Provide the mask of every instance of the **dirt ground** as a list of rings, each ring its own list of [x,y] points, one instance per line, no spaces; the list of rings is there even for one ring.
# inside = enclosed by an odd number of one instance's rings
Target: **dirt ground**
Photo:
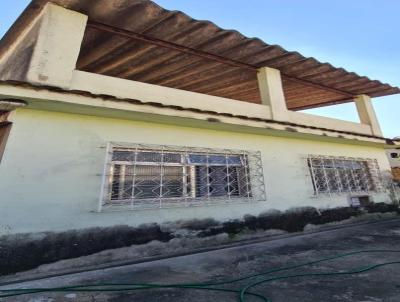
[[[0,288],[50,287],[103,282],[112,283],[158,283],[163,284],[172,283],[218,281],[241,277],[288,265],[296,264],[344,253],[362,250],[400,250],[400,220],[376,223],[312,234],[308,234],[221,250],[127,266],[35,281]],[[361,302],[400,301],[400,264],[393,264],[355,275],[343,275],[331,277],[318,276],[283,280],[262,284],[252,289],[275,302],[304,301],[357,301]],[[159,289],[132,292],[114,293],[79,293],[73,292],[33,294],[4,299],[4,301],[22,301],[26,302],[97,301],[123,302],[158,301],[168,302],[187,301],[197,302],[214,301],[238,301],[237,294],[191,289]],[[379,263],[400,261],[400,253],[381,253],[361,254],[321,263],[285,272],[275,274],[307,272],[319,273],[337,271],[343,271]],[[237,289],[249,283],[249,279],[243,282],[233,283],[225,288]],[[250,297],[245,301],[260,301],[262,300]]]

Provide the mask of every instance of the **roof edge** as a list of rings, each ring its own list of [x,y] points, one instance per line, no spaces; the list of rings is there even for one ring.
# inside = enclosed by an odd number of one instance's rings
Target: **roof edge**
[[[85,96],[92,98],[99,98],[113,101],[128,102],[137,105],[145,105],[160,108],[170,109],[182,111],[187,111],[196,113],[213,115],[218,116],[258,122],[262,122],[282,125],[290,127],[297,127],[307,129],[317,130],[362,137],[379,140],[383,142],[387,145],[395,145],[395,143],[392,139],[383,137],[347,131],[343,131],[321,127],[310,126],[303,124],[299,124],[291,122],[287,122],[241,115],[237,115],[229,113],[223,113],[209,110],[205,110],[189,107],[185,107],[174,105],[169,105],[158,102],[148,102],[136,99],[126,98],[120,98],[112,95],[102,94],[95,94],[87,91],[79,90],[69,90],[53,86],[39,85],[17,81],[9,80],[7,81],[0,81],[0,85],[13,85],[11,86],[26,88],[38,90],[38,89],[45,90],[52,92],[65,93],[73,95]]]

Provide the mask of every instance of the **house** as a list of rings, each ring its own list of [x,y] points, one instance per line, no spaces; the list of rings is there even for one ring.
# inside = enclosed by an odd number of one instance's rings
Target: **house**
[[[400,184],[400,140],[395,138],[393,141],[394,141],[394,146],[392,146],[388,149],[387,150],[387,154],[392,169],[393,179]]]
[[[347,206],[358,201],[391,202],[386,182],[391,169],[385,150],[392,141],[384,138],[370,98],[400,93],[400,89],[350,72],[254,38],[248,38],[236,31],[221,29],[211,22],[195,20],[181,12],[165,10],[151,1],[97,0],[33,0],[0,42],[0,234],[30,233],[122,225],[135,226],[146,223],[210,217],[222,221],[261,213],[271,209],[283,210],[307,206],[321,209]],[[358,123],[311,115],[299,110],[355,101],[360,119]]]

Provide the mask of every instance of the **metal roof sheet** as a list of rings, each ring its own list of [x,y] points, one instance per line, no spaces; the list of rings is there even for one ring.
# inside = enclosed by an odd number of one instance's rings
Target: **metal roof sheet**
[[[89,16],[89,22],[100,23],[132,33],[210,54],[240,63],[236,66],[153,44],[102,30],[93,26],[88,26],[84,38],[77,66],[80,70],[186,90],[256,103],[260,103],[260,98],[256,74],[256,69],[265,66],[279,69],[282,75],[284,92],[289,109],[298,109],[345,102],[350,101],[354,95],[365,94],[375,97],[400,93],[400,89],[356,74],[309,57],[304,57],[299,52],[288,51],[277,45],[270,45],[256,38],[249,38],[234,30],[221,29],[210,21],[196,20],[179,11],[169,11],[148,0],[33,0],[5,37],[0,43],[0,55],[31,19],[48,1],[85,14]],[[240,67],[240,64],[254,67],[254,69]]]

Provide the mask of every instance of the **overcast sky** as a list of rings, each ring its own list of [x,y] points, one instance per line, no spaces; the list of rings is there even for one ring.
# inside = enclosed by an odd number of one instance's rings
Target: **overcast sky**
[[[400,40],[399,36],[400,26],[400,0],[338,0],[332,1],[310,0],[200,0],[156,0],[155,2],[168,9],[180,10],[195,18],[210,20],[224,28],[235,29],[250,37],[256,37],[260,38],[269,44],[278,44],[289,50],[298,51],[306,56],[312,56],[321,61],[329,62],[338,67],[342,67],[350,71],[400,87]],[[389,137],[400,136],[400,95],[376,98],[373,102],[385,136]],[[29,1],[25,0],[0,1],[0,37],[5,33]],[[308,110],[317,114],[354,121],[358,121],[358,117],[353,103]]]

